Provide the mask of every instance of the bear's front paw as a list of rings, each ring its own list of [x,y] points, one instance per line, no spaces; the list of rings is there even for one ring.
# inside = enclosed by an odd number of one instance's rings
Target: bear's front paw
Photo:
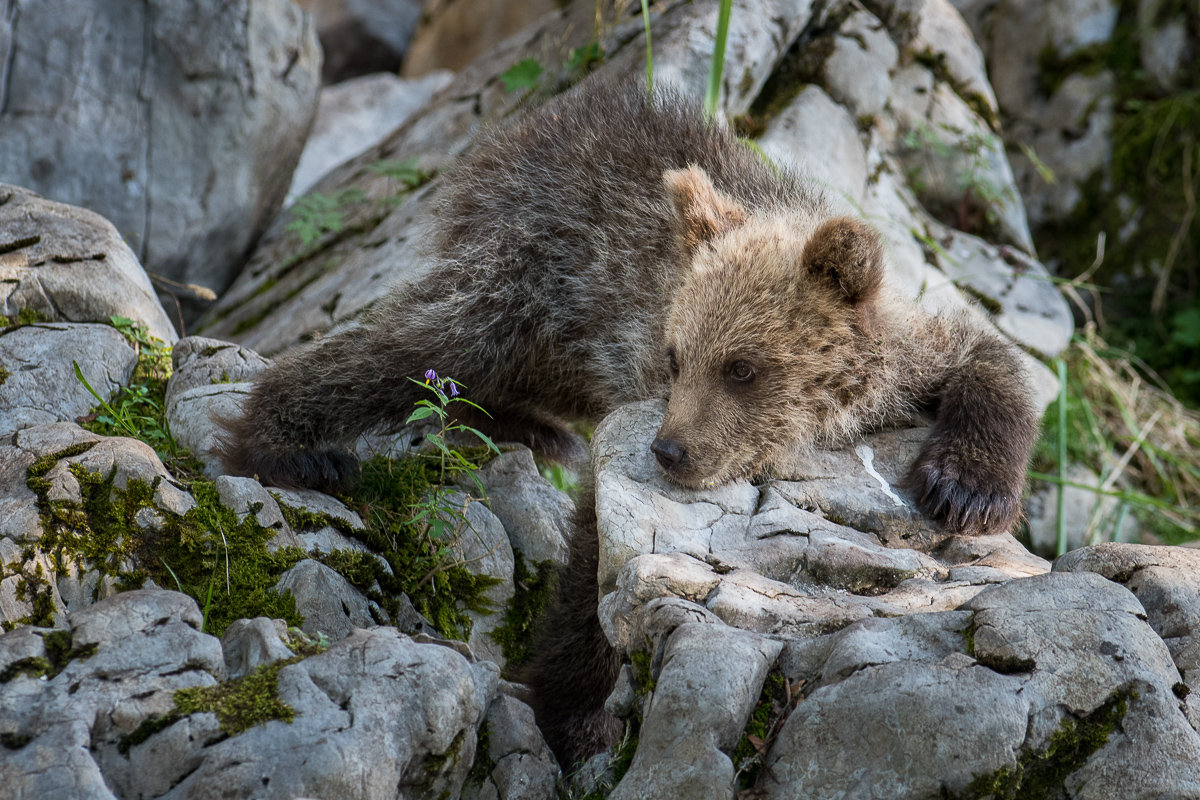
[[[1024,467],[1005,464],[980,452],[961,452],[937,438],[930,438],[901,486],[913,496],[919,509],[953,533],[976,535],[1004,533],[1013,527],[1021,515],[1021,496],[1025,480]]]

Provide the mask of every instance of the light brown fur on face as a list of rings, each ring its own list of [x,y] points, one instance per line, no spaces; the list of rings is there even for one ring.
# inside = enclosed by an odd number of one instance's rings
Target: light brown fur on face
[[[889,360],[900,360],[891,340],[912,328],[887,316],[895,298],[885,296],[883,251],[875,233],[863,223],[843,216],[825,219],[805,211],[771,209],[753,215],[715,190],[702,171],[694,169],[664,175],[680,218],[678,228],[699,232],[690,251],[689,273],[673,300],[664,335],[669,362],[674,357],[670,402],[655,447],[671,453],[658,459],[668,479],[691,488],[757,475],[802,447],[843,442],[877,422],[881,409],[897,415],[911,410],[911,400],[896,396],[894,379],[880,373]]]

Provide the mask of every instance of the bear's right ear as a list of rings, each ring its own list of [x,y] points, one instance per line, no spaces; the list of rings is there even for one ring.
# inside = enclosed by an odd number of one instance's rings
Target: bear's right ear
[[[875,230],[864,222],[850,217],[835,217],[824,222],[815,231],[806,245],[802,257],[805,268],[813,275],[824,276],[834,280],[852,304],[857,304],[873,299],[882,285],[885,266],[883,246]]]
[[[676,211],[676,234],[681,250],[689,256],[701,245],[743,224],[747,218],[747,213],[737,201],[718,191],[707,174],[697,166],[691,166],[685,169],[667,171],[663,175],[663,182],[667,193]]]

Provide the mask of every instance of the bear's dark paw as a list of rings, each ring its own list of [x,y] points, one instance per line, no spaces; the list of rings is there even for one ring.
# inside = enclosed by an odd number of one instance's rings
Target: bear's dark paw
[[[976,459],[964,459],[932,439],[924,449],[901,485],[915,500],[920,511],[953,533],[971,535],[999,534],[1010,530],[1021,517],[1020,499],[1024,482],[1024,470],[1008,469]]]
[[[226,463],[235,474],[254,478],[264,485],[287,489],[314,489],[327,493],[333,493],[346,488],[352,478],[357,475],[359,468],[358,460],[352,453],[343,449],[280,450],[254,449],[248,447],[234,453],[235,459],[226,458]]]

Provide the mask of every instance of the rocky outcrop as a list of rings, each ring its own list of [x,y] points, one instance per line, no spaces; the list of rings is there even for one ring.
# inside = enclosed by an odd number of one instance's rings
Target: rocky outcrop
[[[0,29],[0,181],[27,187],[52,199],[86,207],[109,219],[152,273],[219,291],[230,283],[250,247],[280,207],[315,108],[320,54],[310,20],[289,0],[179,3],[65,2],[8,4]]]
[[[88,322],[109,323],[114,315],[146,324],[149,335],[170,346],[177,338],[174,328],[158,301],[146,273],[119,231],[100,214],[78,207],[50,201],[19,187],[0,185],[0,316],[16,316],[22,311],[39,321],[83,323]]]
[[[70,361],[104,398],[149,391],[147,357],[165,370],[166,355],[142,339],[174,340],[133,254],[94,216],[9,189],[0,218],[25,227],[0,242],[10,320],[0,337],[0,686],[0,780],[25,797],[344,797],[551,798],[564,790],[625,798],[828,797],[855,791],[881,797],[1200,797],[1200,709],[1188,686],[1198,669],[1196,551],[1109,543],[1080,549],[1050,565],[1009,536],[952,537],[923,519],[897,485],[928,432],[922,425],[876,433],[841,450],[810,452],[768,479],[688,492],[664,482],[648,449],[664,410],[661,400],[620,407],[594,430],[591,468],[599,533],[598,618],[624,664],[606,708],[626,722],[621,742],[580,769],[554,763],[520,687],[498,677],[520,651],[567,546],[573,502],[541,476],[530,451],[510,446],[439,498],[446,524],[429,543],[403,541],[414,503],[430,497],[429,472],[404,472],[429,430],[363,438],[358,453],[392,458],[364,476],[386,497],[285,490],[221,473],[213,414],[233,414],[271,355],[354,319],[396,279],[418,279],[425,265],[415,244],[445,168],[479,130],[578,80],[588,68],[640,80],[645,52],[640,16],[603,20],[591,52],[595,4],[573,3],[494,47],[383,141],[334,170],[295,209],[276,220],[248,269],[207,320],[215,338],[188,337],[173,343],[170,384],[153,389],[171,442],[102,435]],[[878,226],[888,245],[894,283],[928,310],[967,308],[1037,355],[1058,353],[1071,333],[1070,314],[1029,247],[1029,232],[995,123],[1008,95],[988,82],[966,23],[946,1],[809,4],[766,0],[739,5],[731,30],[721,112],[776,162],[794,162]],[[716,4],[659,3],[652,12],[655,78],[700,91],[706,79]],[[498,76],[527,57],[544,67],[537,86],[508,91]],[[436,591],[469,593],[434,605],[428,588],[449,563],[462,568]],[[1039,365],[1034,388],[1045,403],[1054,388]]]
[[[600,425],[592,442],[601,538],[600,615],[607,636],[632,661],[631,682],[618,683],[608,708],[640,726],[636,755],[612,797],[732,798],[739,785],[764,797],[825,797],[862,785],[884,797],[979,796],[1002,791],[1016,797],[1036,786],[1062,787],[1073,797],[1136,796],[1195,796],[1200,744],[1184,678],[1191,667],[1194,591],[1187,587],[1198,558],[1190,551],[1109,544],[1076,551],[1051,567],[1008,537],[949,538],[918,518],[893,486],[924,437],[921,429],[880,434],[849,450],[819,454],[796,463],[793,474],[756,486],[744,483],[687,493],[661,481],[648,450],[663,408],[650,402],[620,410]],[[721,687],[704,703],[699,675]]]
[[[325,795],[372,798],[457,796],[476,757],[477,731],[496,694],[499,670],[487,661],[473,664],[450,648],[417,643],[392,629],[359,630],[320,653],[304,657],[288,649],[304,641],[281,637],[268,619],[228,631],[224,642],[201,632],[203,616],[192,598],[168,591],[129,591],[69,615],[66,630],[55,631],[26,627],[0,636],[0,738],[0,777],[16,796],[92,799],[123,797],[203,798],[236,795],[277,798]],[[239,677],[226,680],[226,659],[238,665]]]

